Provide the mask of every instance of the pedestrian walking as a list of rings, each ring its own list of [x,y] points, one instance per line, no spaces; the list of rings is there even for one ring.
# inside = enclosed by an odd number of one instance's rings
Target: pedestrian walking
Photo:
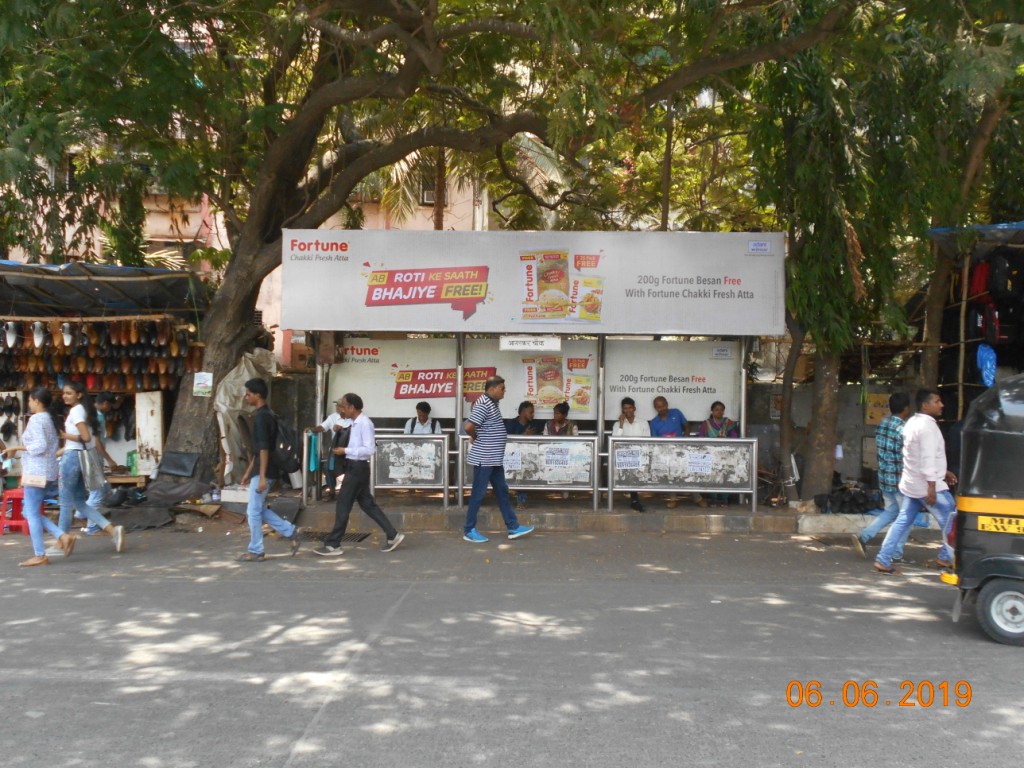
[[[386,537],[382,547],[382,552],[391,552],[403,542],[405,535],[398,532],[375,500],[370,488],[370,459],[375,451],[375,425],[363,412],[364,402],[358,394],[348,393],[341,397],[341,415],[352,420],[348,446],[334,448],[335,455],[344,459],[343,473],[344,477],[337,497],[335,524],[322,546],[314,550],[315,555],[326,556],[342,556],[341,542],[346,531],[353,503],[357,502],[361,508],[384,532]]]
[[[114,525],[108,520],[88,501],[90,493],[86,488],[82,468],[80,453],[88,448],[98,427],[95,410],[82,382],[73,381],[64,386],[62,392],[63,401],[70,409],[60,436],[64,441],[64,446],[58,453],[60,460],[59,468],[60,482],[59,494],[60,508],[58,527],[66,533],[71,529],[74,509],[83,513],[88,520],[112,538],[115,552],[122,553],[125,546],[123,526]]]
[[[944,440],[936,420],[942,414],[943,405],[939,392],[934,389],[919,389],[915,398],[918,412],[907,421],[903,433],[903,468],[898,488],[903,497],[899,513],[889,530],[874,563],[875,570],[889,574],[899,573],[892,564],[900,545],[919,511],[923,509],[931,513],[939,525],[942,543],[936,563],[941,567],[952,567],[953,552],[946,539],[955,511],[955,502],[949,491],[949,485],[956,485],[956,475],[947,470]]]
[[[298,527],[278,515],[266,505],[266,500],[270,490],[281,474],[273,459],[272,451],[277,441],[277,424],[274,414],[267,405],[268,389],[266,382],[259,378],[252,378],[245,383],[244,402],[253,407],[252,454],[242,479],[242,485],[248,484],[247,519],[250,530],[250,539],[247,551],[238,556],[237,562],[260,562],[266,559],[262,526],[266,522],[274,530],[289,541],[290,554],[294,556],[300,548]]]
[[[22,461],[23,513],[28,523],[34,556],[20,563],[21,567],[49,565],[44,540],[44,531],[49,533],[57,539],[57,545],[66,557],[71,555],[77,538],[54,524],[43,513],[43,505],[47,495],[55,493],[58,479],[57,453],[59,446],[58,424],[48,410],[52,402],[52,395],[46,387],[38,387],[29,394],[28,404],[31,415],[22,437],[23,446],[6,447],[6,455],[11,459],[19,452],[25,452]]]
[[[866,546],[880,532],[893,523],[899,513],[903,498],[898,486],[902,474],[903,464],[902,456],[904,439],[903,434],[906,421],[910,415],[910,398],[904,393],[894,393],[889,399],[890,415],[883,420],[876,430],[875,439],[879,470],[878,481],[884,504],[883,511],[858,534],[853,535],[851,541],[855,550],[867,560]],[[904,546],[912,529],[908,526],[905,534],[894,552],[894,560],[902,559]]]
[[[508,433],[499,408],[499,402],[505,395],[505,380],[499,376],[494,376],[485,381],[485,393],[476,401],[464,426],[471,443],[468,460],[473,469],[473,483],[464,526],[464,540],[474,543],[486,543],[489,539],[477,531],[477,516],[489,484],[493,489],[510,539],[517,539],[532,532],[534,527],[520,524],[511,505],[508,486],[504,473],[504,453]]]

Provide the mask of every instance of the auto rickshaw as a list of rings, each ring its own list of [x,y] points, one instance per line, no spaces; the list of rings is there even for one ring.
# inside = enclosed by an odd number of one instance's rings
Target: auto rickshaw
[[[953,620],[958,621],[963,607],[974,601],[977,619],[986,633],[997,642],[1024,646],[1024,374],[997,383],[973,401],[963,422],[959,494],[956,519],[948,537],[955,553],[954,572],[942,574],[942,581],[959,588],[953,611]]]

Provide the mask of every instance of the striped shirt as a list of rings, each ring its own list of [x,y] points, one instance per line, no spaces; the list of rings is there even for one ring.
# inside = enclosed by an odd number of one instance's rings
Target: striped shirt
[[[903,432],[905,422],[896,415],[888,415],[876,430],[875,439],[879,470],[878,477],[880,490],[887,493],[897,492],[903,466]]]
[[[475,425],[475,434],[468,455],[469,464],[476,466],[503,466],[507,436],[507,430],[501,415],[497,401],[486,394],[477,400],[472,409],[468,421]]]

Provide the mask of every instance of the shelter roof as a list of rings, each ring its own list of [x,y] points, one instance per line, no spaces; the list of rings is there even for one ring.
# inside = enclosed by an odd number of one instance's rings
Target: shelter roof
[[[956,258],[962,254],[969,253],[976,258],[984,259],[991,250],[1004,245],[1016,245],[1024,247],[1024,221],[987,225],[981,225],[959,228],[936,228],[928,231],[944,256]]]
[[[156,268],[127,267],[77,262],[59,265],[38,265],[0,260],[0,317],[36,317],[73,316],[102,318],[122,316],[175,315],[184,318],[203,314],[209,304],[210,292],[209,286],[191,272]]]

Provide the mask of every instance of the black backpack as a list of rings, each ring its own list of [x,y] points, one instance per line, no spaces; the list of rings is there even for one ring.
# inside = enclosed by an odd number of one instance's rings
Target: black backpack
[[[301,442],[297,431],[280,416],[276,413],[272,412],[276,428],[276,433],[273,450],[271,451],[270,460],[279,471],[285,474],[290,474],[298,471],[302,467],[301,456]]]

